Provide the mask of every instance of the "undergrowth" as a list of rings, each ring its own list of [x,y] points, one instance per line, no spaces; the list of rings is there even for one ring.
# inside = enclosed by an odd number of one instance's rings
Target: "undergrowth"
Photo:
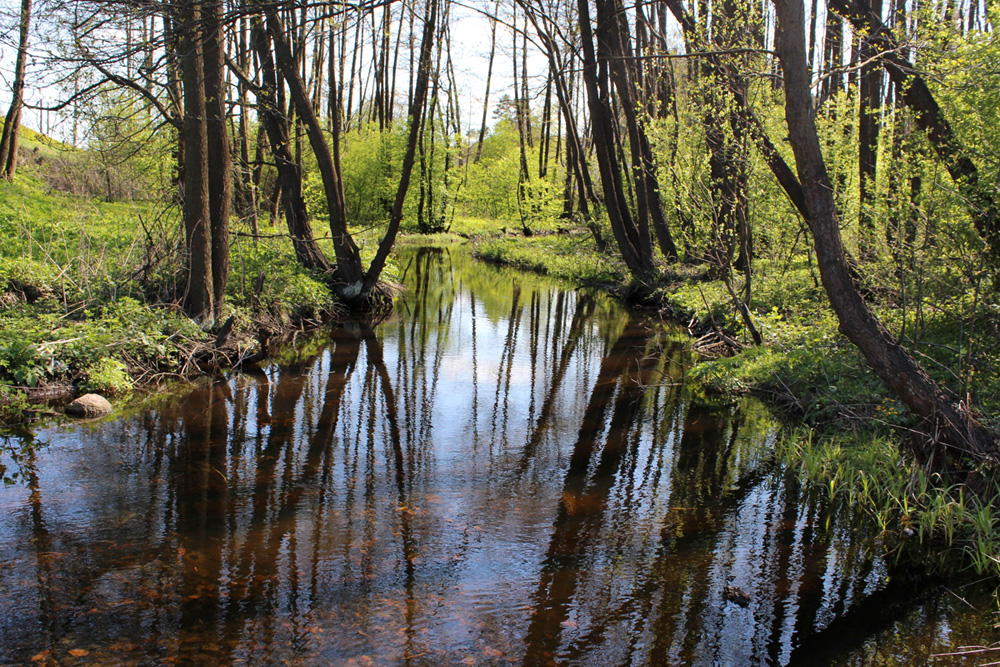
[[[901,549],[916,545],[919,556],[936,570],[948,572],[965,566],[978,576],[1000,578],[1000,511],[991,500],[1000,496],[1000,478],[995,473],[975,472],[961,480],[947,473],[930,472],[899,448],[898,438],[876,433],[819,435],[804,426],[788,431],[777,440],[776,452],[780,460],[797,474],[806,485],[822,493],[835,505],[845,505],[868,516],[879,530],[897,535]]]
[[[108,202],[51,191],[29,163],[12,182],[0,182],[0,402],[5,422],[24,415],[24,395],[42,397],[74,390],[95,391],[114,397],[126,397],[135,385],[199,370],[193,355],[211,345],[215,337],[185,316],[181,307],[184,288],[181,256],[183,237],[178,211],[167,203],[155,201]],[[256,345],[252,333],[259,327],[275,330],[328,317],[338,309],[324,280],[300,268],[280,230],[264,227],[256,237],[236,223],[231,249],[231,268],[226,307],[237,323],[237,355]]]

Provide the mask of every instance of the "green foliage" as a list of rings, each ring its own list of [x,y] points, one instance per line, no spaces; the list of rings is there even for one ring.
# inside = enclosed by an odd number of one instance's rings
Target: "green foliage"
[[[58,192],[109,202],[162,200],[172,188],[176,134],[171,124],[151,122],[144,100],[131,91],[108,86],[99,95],[79,100],[75,113],[87,117],[85,136],[77,136],[78,148],[36,132],[22,125],[19,130],[19,151],[18,176],[36,180],[49,192]]]
[[[39,346],[17,338],[8,338],[0,342],[0,365],[14,383],[27,387],[34,387],[50,375],[53,369],[53,360],[51,356],[43,353]]]
[[[520,148],[516,125],[508,118],[499,122],[484,140],[479,161],[470,159],[463,168],[463,186],[458,195],[458,206],[463,216],[485,218],[503,221],[508,225],[520,225],[521,217],[531,230],[550,227],[562,209],[562,171],[553,165],[545,179],[537,177],[539,145],[528,149],[527,158],[532,177],[522,185],[520,175]],[[471,145],[467,151],[474,156],[476,147]]]
[[[83,386],[86,390],[99,393],[106,396],[124,396],[131,392],[133,384],[126,365],[117,359],[106,357],[86,368],[85,373],[86,379]]]
[[[614,258],[596,253],[591,236],[580,234],[527,237],[508,237],[485,240],[476,245],[475,252],[478,257],[494,262],[570,280],[579,284],[599,284],[618,283],[624,280],[626,273],[621,263]]]
[[[1000,481],[988,475],[985,490],[977,494],[963,484],[950,481],[937,473],[930,473],[900,451],[895,438],[884,435],[850,436],[830,434],[819,437],[811,431],[799,428],[781,435],[776,442],[776,453],[809,487],[825,495],[835,504],[842,504],[869,515],[881,532],[896,535],[898,548],[918,543],[924,558],[938,568],[950,569],[957,563],[974,571],[977,575],[1000,576],[1000,561],[996,558],[1000,545],[1000,514],[990,498],[1000,494]]]
[[[467,169],[467,183],[460,198],[463,214],[501,220],[515,221],[518,217],[518,208],[517,199],[519,160],[515,147],[515,152],[469,165]]]
[[[153,202],[109,203],[47,191],[43,182],[27,169],[11,182],[0,182],[0,389],[0,416],[14,419],[23,408],[23,392],[69,384],[110,394],[127,394],[135,380],[197,367],[188,361],[194,352],[214,339],[184,315],[177,305],[183,290],[182,230],[176,209],[163,209]],[[322,279],[303,270],[295,260],[290,243],[275,229],[263,229],[266,238],[251,243],[238,234],[234,236],[231,279],[227,292],[230,305],[244,326],[259,317],[284,323],[298,317],[318,318],[335,308],[329,289]],[[253,290],[261,273],[266,277],[260,294]]]
[[[259,306],[263,306],[275,315],[315,318],[331,310],[333,306],[333,298],[328,286],[317,276],[312,275],[298,264],[289,243],[276,239],[258,239],[251,242],[242,241],[232,246],[230,283],[227,287],[227,299],[230,305],[247,313]],[[264,277],[262,292],[255,292],[255,285],[262,273]],[[276,234],[280,230],[264,228],[264,233]]]
[[[405,148],[407,127],[405,123],[398,123],[386,131],[380,131],[375,123],[369,123],[341,137],[341,165],[345,204],[350,224],[364,228],[387,223],[398,184],[399,170]],[[328,214],[323,184],[313,154],[307,151],[305,158],[303,190],[310,215],[324,222]]]

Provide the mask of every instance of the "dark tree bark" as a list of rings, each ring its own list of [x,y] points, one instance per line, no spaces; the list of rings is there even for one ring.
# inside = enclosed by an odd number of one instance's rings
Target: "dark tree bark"
[[[258,222],[259,208],[257,187],[259,182],[254,173],[255,169],[250,160],[250,126],[248,96],[250,88],[242,79],[238,78],[237,90],[238,98],[237,102],[240,112],[238,126],[239,148],[239,177],[235,194],[238,208],[238,215],[249,217],[252,233],[259,233]],[[237,65],[244,73],[250,69],[251,52],[248,42],[248,32],[247,17],[243,16],[239,18],[237,45]]]
[[[826,20],[826,24],[824,44],[823,75],[820,98],[822,102],[843,89],[843,75],[841,71],[843,54],[843,23],[840,17],[828,12]]]
[[[549,161],[549,152],[551,136],[551,112],[552,90],[552,74],[550,72],[546,82],[541,125],[541,133],[538,156],[538,170],[539,178],[543,179],[547,176]]]
[[[867,307],[851,276],[841,239],[831,185],[822,154],[814,120],[809,78],[805,58],[803,6],[799,0],[775,0],[778,18],[778,50],[783,69],[786,94],[785,109],[790,138],[810,215],[810,222],[821,279],[844,335],[859,348],[869,365],[889,388],[917,415],[924,420],[924,426],[954,453],[992,462],[997,460],[998,450],[995,442],[959,405],[940,388],[894,339]],[[927,447],[922,453],[929,458],[933,450]]]
[[[869,246],[875,239],[875,225],[872,211],[875,201],[875,186],[877,174],[877,159],[882,93],[882,69],[877,61],[873,61],[877,52],[866,35],[859,33],[859,56],[861,64],[859,92],[858,130],[859,210],[859,225],[865,241],[865,252],[871,253],[875,250]],[[881,0],[873,0],[873,10],[880,15],[882,4]]]
[[[275,161],[278,174],[278,187],[284,207],[286,222],[296,256],[301,265],[308,269],[327,273],[332,270],[329,262],[316,241],[309,221],[302,191],[301,172],[292,154],[289,123],[277,99],[277,77],[269,39],[262,20],[255,16],[252,20],[251,44],[258,57],[261,82],[255,89],[258,105],[258,113]]]
[[[403,207],[415,159],[417,140],[421,130],[421,119],[427,93],[431,69],[431,53],[437,26],[438,8],[439,0],[429,0],[429,13],[425,21],[421,44],[420,55],[413,95],[409,111],[409,132],[398,186],[390,217],[389,225],[365,277],[362,298],[367,300],[376,286],[394,242],[402,220]]]
[[[592,137],[603,189],[605,206],[616,243],[626,265],[635,278],[642,279],[653,270],[652,254],[648,232],[641,235],[628,207],[618,159],[615,152],[617,135],[612,117],[610,93],[606,84],[599,75],[599,64],[606,64],[606,59],[602,57],[599,63],[594,43],[594,32],[591,24],[589,0],[578,0],[579,19],[583,60],[583,76],[591,121]],[[610,29],[613,25],[603,25],[602,30]]]
[[[31,14],[31,0],[22,0],[19,27],[19,39],[12,90],[12,100],[6,116],[2,135],[0,139],[0,166],[2,170],[1,177],[9,181],[13,178],[17,167],[19,135],[19,130],[23,105],[23,96]]]
[[[188,277],[186,308],[189,315],[206,326],[212,326],[214,293],[212,266],[211,221],[209,198],[207,110],[204,76],[203,37],[201,4],[196,0],[182,0],[178,5],[178,30],[184,105],[183,131],[184,151],[184,177],[183,214],[186,234],[188,261]]]
[[[214,316],[217,322],[222,321],[230,264],[229,239],[229,223],[232,195],[232,169],[231,148],[227,123],[226,103],[225,50],[222,20],[222,0],[207,0],[205,7],[204,78],[207,115],[207,157],[211,236],[211,244]]]
[[[642,238],[648,238],[651,225],[663,255],[669,261],[677,260],[677,250],[663,212],[658,175],[643,121],[638,112],[639,104],[634,95],[637,81],[642,81],[635,64],[630,33],[621,0],[598,0],[598,26],[608,25],[607,31],[599,30],[598,35],[606,41],[609,54],[609,67],[621,104],[629,139],[633,175],[637,197],[638,231]]]
[[[328,208],[329,220],[336,260],[337,293],[346,300],[353,301],[360,295],[364,273],[358,248],[348,229],[339,161],[339,152],[333,153],[327,143],[323,129],[312,106],[306,87],[297,71],[297,64],[285,35],[285,28],[275,12],[268,10],[266,14],[268,31],[273,43],[276,62],[288,86],[292,101],[305,127],[321,175]],[[335,143],[339,140],[338,135],[333,136]]]

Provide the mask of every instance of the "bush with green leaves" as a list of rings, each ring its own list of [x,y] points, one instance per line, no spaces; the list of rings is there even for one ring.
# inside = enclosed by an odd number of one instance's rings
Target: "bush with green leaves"
[[[133,385],[127,366],[121,360],[105,357],[85,369],[85,380],[82,387],[87,390],[108,396],[121,397],[131,392]]]
[[[230,282],[227,287],[227,300],[230,305],[247,313],[257,307],[263,306],[276,316],[284,314],[313,318],[330,311],[334,306],[334,300],[330,290],[321,277],[310,273],[297,262],[290,246],[275,239],[260,239],[249,242],[242,241],[232,246]],[[259,293],[255,291],[257,283],[263,275],[262,289]],[[332,257],[332,249],[328,249],[328,255]]]

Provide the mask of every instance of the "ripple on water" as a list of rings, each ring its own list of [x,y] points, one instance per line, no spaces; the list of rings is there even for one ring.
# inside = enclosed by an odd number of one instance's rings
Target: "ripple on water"
[[[263,372],[234,375],[228,382],[188,387],[160,408],[92,427],[45,427],[34,436],[46,445],[19,460],[34,471],[23,484],[0,489],[0,664],[377,665],[653,665],[924,664],[932,654],[994,636],[990,618],[941,595],[914,595],[851,518],[806,495],[770,460],[774,428],[754,401],[727,403],[692,400],[679,385],[690,360],[659,325],[629,314],[601,294],[567,291],[543,279],[476,264],[457,250],[403,249],[409,290],[393,318],[374,328],[361,321],[326,333],[322,342],[288,350]]]

